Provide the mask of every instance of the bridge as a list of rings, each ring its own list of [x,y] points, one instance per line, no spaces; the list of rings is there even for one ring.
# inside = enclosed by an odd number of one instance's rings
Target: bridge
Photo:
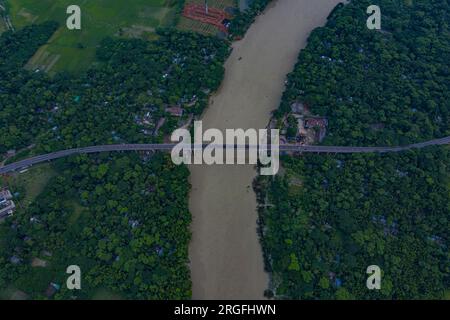
[[[26,159],[0,167],[0,174],[4,174],[45,162],[78,154],[86,154],[106,152],[133,151],[170,151],[179,144],[172,143],[170,144],[125,144],[105,145],[76,148],[59,151],[37,156]],[[436,145],[446,145],[450,144],[450,136],[442,138],[431,140],[424,142],[402,146],[388,147],[362,147],[340,146],[298,145],[292,144],[284,144],[279,146],[280,152],[307,153],[327,153],[340,154],[363,153],[380,153],[399,152],[414,149],[419,149]],[[255,146],[236,146],[238,148],[258,148]],[[207,144],[197,147],[204,148]],[[270,145],[266,148],[270,149]],[[225,144],[224,148],[228,147]]]

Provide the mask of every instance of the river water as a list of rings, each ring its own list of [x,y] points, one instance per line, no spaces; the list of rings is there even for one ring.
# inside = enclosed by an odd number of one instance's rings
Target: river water
[[[269,276],[264,271],[262,252],[257,233],[257,224],[256,197],[252,189],[252,183],[257,173],[252,165],[196,166],[190,166],[192,190],[190,196],[190,209],[193,216],[192,231],[193,235],[190,247],[191,274],[193,285],[193,299],[263,299],[263,292],[268,286]],[[265,128],[270,118],[270,112],[278,107],[284,88],[285,77],[294,67],[299,51],[305,46],[308,35],[314,28],[324,25],[327,17],[339,0],[278,0],[273,2],[250,28],[244,39],[233,44],[233,51],[225,65],[225,78],[219,91],[211,97],[210,104],[203,117],[203,129],[216,128],[221,130],[239,128]]]

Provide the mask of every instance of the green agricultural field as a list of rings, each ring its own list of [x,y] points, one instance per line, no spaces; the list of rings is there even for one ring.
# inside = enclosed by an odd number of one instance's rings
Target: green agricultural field
[[[175,0],[38,0],[8,0],[11,19],[14,26],[19,29],[27,25],[52,20],[60,23],[60,29],[53,35],[48,44],[42,47],[29,62],[26,67],[32,70],[38,69],[52,73],[62,70],[76,72],[84,70],[94,61],[96,47],[102,39],[108,36],[137,37],[149,38],[153,35],[156,27],[172,25],[175,18]],[[82,12],[82,30],[68,30],[66,26],[66,20],[68,16],[66,12],[67,7],[72,4],[79,5]]]
[[[19,209],[24,209],[28,207],[44,189],[50,179],[55,175],[55,171],[51,167],[49,163],[36,166],[33,169],[23,173],[16,173],[12,175],[9,179],[5,180],[5,178],[0,178],[0,186],[5,185],[9,187],[13,192],[17,192],[21,193],[21,199],[17,202]]]

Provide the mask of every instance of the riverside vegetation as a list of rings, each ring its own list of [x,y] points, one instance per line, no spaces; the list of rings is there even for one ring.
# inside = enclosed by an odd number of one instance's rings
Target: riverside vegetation
[[[260,208],[260,232],[266,260],[266,267],[272,274],[272,286],[267,295],[282,299],[440,299],[448,296],[450,287],[449,250],[450,156],[448,147],[435,147],[398,154],[340,155],[303,155],[299,157],[285,156],[282,160],[284,175],[273,178],[259,178],[255,185],[261,203],[267,205]],[[450,135],[450,78],[449,74],[450,48],[450,2],[430,0],[404,1],[370,1],[360,0],[336,9],[330,16],[326,26],[315,30],[309,38],[307,48],[300,53],[297,66],[289,76],[282,103],[273,116],[278,120],[289,115],[291,103],[298,102],[309,104],[312,113],[327,117],[329,122],[328,135],[322,143],[332,145],[390,145],[411,143]],[[382,30],[376,31],[366,29],[366,8],[372,3],[382,8]],[[366,286],[366,268],[374,263],[382,269],[381,290],[368,290]]]

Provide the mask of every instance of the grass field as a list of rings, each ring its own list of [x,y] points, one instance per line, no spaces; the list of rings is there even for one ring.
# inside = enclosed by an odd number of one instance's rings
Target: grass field
[[[73,212],[69,218],[68,221],[68,225],[70,226],[74,226],[78,221],[78,220],[86,209],[82,206],[76,201],[75,200],[71,200],[66,202],[67,205],[73,208]]]
[[[177,28],[181,30],[189,30],[209,35],[215,35],[220,31],[215,26],[207,24],[197,21],[183,17],[180,17],[179,22]],[[236,0],[208,0],[209,7],[223,10],[228,7],[236,7],[237,5]],[[191,3],[196,4],[204,4],[204,0],[186,0],[186,5]]]
[[[175,17],[175,9],[170,4],[175,2],[170,0],[38,0],[8,0],[11,18],[14,26],[18,29],[34,23],[40,23],[51,20],[59,22],[60,27],[50,40],[48,44],[42,47],[28,63],[27,68],[34,70],[38,68],[51,73],[63,70],[75,72],[84,70],[94,61],[96,47],[102,39],[108,36],[139,37],[151,37],[156,27],[172,25]],[[66,10],[68,6],[73,4],[81,7],[81,30],[68,30],[66,26],[67,15]]]
[[[41,165],[35,166],[28,171],[23,173],[14,173],[7,181],[3,180],[6,178],[0,178],[0,186],[6,185],[12,189],[12,191],[19,190],[25,193],[24,198],[17,203],[18,207],[23,209],[28,207],[34,200],[43,190],[49,181],[55,174],[54,170],[51,168],[50,164],[43,164]]]

